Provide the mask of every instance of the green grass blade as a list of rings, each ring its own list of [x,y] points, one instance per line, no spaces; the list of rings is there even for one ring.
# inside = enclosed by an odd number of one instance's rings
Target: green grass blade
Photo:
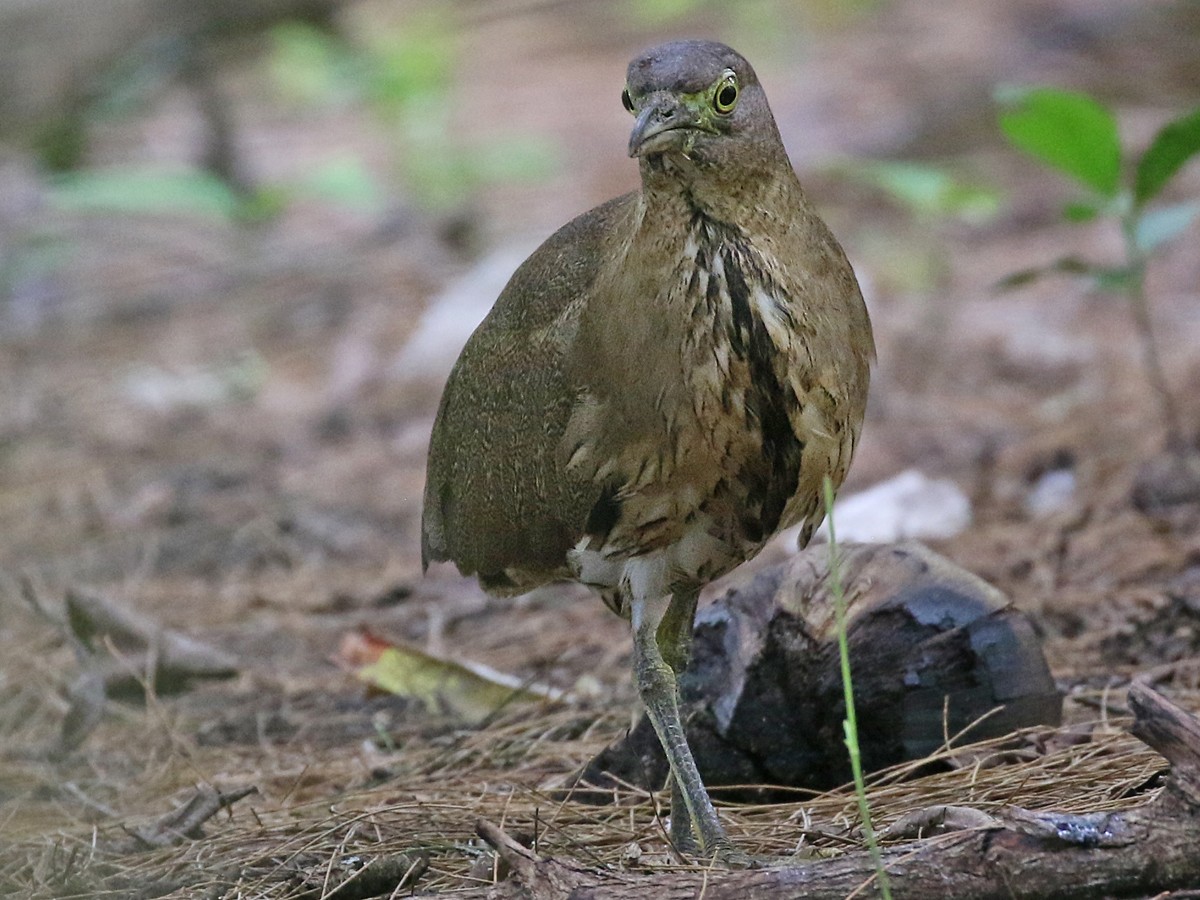
[[[830,585],[834,599],[837,636],[846,715],[843,725],[854,781],[856,798],[867,846],[875,867],[878,886],[883,900],[891,900],[890,883],[873,827],[862,768],[848,642],[845,594],[841,582],[839,554],[833,516],[834,491],[831,479],[826,475],[823,480],[824,501],[828,526]]]

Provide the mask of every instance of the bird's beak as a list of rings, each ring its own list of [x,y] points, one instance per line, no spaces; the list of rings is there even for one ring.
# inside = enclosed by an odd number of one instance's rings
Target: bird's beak
[[[629,140],[628,151],[630,157],[637,157],[669,149],[681,143],[687,131],[695,128],[699,124],[693,112],[675,97],[667,94],[650,97],[638,114]]]

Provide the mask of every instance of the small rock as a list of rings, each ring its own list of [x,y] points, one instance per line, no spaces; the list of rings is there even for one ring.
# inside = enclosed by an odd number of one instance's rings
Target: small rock
[[[390,367],[390,374],[400,380],[437,384],[444,382],[470,335],[488,313],[495,300],[519,265],[529,254],[531,247],[521,246],[503,248],[486,256],[465,274],[451,283],[430,302],[415,330]]]
[[[888,543],[904,540],[934,540],[951,538],[965,530],[971,523],[971,508],[969,499],[953,482],[945,479],[932,479],[917,470],[909,469],[868,489],[835,501],[834,522],[838,539],[845,542]],[[819,528],[817,534],[828,538],[828,522]]]
[[[1069,507],[1074,500],[1077,490],[1077,478],[1072,468],[1058,468],[1045,471],[1035,482],[1024,500],[1024,507],[1027,514],[1035,518],[1041,518],[1052,515]]]

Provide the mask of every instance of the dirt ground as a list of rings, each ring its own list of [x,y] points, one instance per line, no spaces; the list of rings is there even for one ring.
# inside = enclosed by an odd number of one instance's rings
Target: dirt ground
[[[639,49],[669,35],[715,36],[737,45],[756,65],[801,178],[850,254],[869,300],[879,351],[862,445],[844,490],[858,491],[909,468],[954,481],[972,501],[972,525],[935,548],[997,586],[1037,619],[1072,722],[1121,714],[1117,693],[1133,674],[1160,668],[1164,686],[1200,708],[1200,496],[1148,511],[1134,503],[1135,482],[1165,441],[1124,302],[1062,276],[1005,294],[992,288],[1004,275],[1069,254],[1115,262],[1119,237],[1103,224],[1062,225],[1069,185],[1001,144],[991,94],[1001,84],[1036,82],[1086,88],[1117,107],[1128,146],[1143,147],[1161,123],[1200,103],[1200,17],[1194,4],[1072,0],[747,3],[736,15],[713,3],[658,23],[615,3],[459,4],[449,134],[466,147],[530,133],[555,149],[553,170],[539,178],[482,184],[459,209],[422,210],[400,172],[406,148],[359,103],[300,106],[280,99],[261,52],[232,56],[219,79],[238,124],[237,144],[254,180],[285,180],[349,153],[373,172],[385,195],[369,211],[302,197],[267,224],[251,226],[189,213],[86,213],[58,206],[22,147],[0,154],[0,604],[0,892],[10,896],[221,896],[214,855],[253,845],[256,881],[241,896],[300,896],[301,870],[319,879],[332,854],[377,842],[432,854],[420,891],[474,890],[491,880],[491,861],[471,835],[478,810],[536,832],[535,811],[559,809],[544,791],[628,725],[632,703],[627,626],[577,589],[547,589],[520,600],[491,600],[448,567],[421,574],[418,534],[425,449],[443,370],[403,364],[402,350],[424,311],[449,287],[488,303],[500,284],[486,274],[582,210],[637,185],[619,96],[625,62]],[[52,755],[81,665],[60,621],[67,592],[91,592],[231,654],[237,675],[108,705],[93,732],[72,752]],[[334,661],[343,638],[360,629],[574,692],[575,706],[506,714],[479,732],[365,688]],[[1151,266],[1149,288],[1164,365],[1191,437],[1200,428],[1200,232],[1195,225]],[[928,161],[1000,192],[999,211],[975,222],[909,210],[840,172],[863,157]],[[173,87],[139,110],[94,128],[89,166],[192,161],[200,125],[189,93]],[[180,804],[199,785],[257,788],[184,847],[132,852],[124,876],[115,847],[127,832]],[[350,11],[351,30],[403,28],[415,5],[377,1]],[[587,818],[624,821],[635,841],[662,854],[652,803]],[[1146,779],[1156,763],[1112,728],[1122,785]],[[550,852],[604,856],[568,828],[548,829]],[[1074,489],[1047,507],[1030,501],[1047,473],[1063,471]],[[1081,808],[1121,791],[1099,782],[1095,791],[1040,798]],[[1173,199],[1200,196],[1200,166],[1191,166],[1171,189]],[[770,816],[751,810],[733,814],[750,831]]]

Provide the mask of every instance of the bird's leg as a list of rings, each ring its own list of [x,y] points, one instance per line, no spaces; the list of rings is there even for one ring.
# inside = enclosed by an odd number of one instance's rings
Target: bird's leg
[[[681,678],[690,661],[695,612],[699,591],[690,588],[677,590],[671,599],[657,630],[657,641],[665,661],[674,675],[676,704],[682,715],[683,705]],[[679,781],[672,772],[670,780],[671,788],[670,837],[673,844],[679,852],[692,853],[698,849],[690,812]],[[686,736],[686,724],[681,721]]]
[[[683,812],[698,840],[701,853],[720,857],[735,856],[707,793],[687,743],[680,715],[677,681],[671,666],[666,661],[659,643],[660,627],[666,620],[673,623],[667,630],[675,639],[669,642],[672,656],[678,664],[681,642],[678,636],[681,609],[669,612],[672,602],[671,595],[651,598],[633,597],[631,604],[636,682],[644,706],[667,756],[672,776],[672,820]],[[694,608],[695,598],[681,598],[683,604]],[[672,837],[681,832],[673,820]],[[689,635],[691,624],[688,616]]]
[[[658,626],[656,637],[664,660],[678,678],[682,673],[690,661],[695,614],[697,603],[698,591],[691,589],[677,591],[671,598]]]

